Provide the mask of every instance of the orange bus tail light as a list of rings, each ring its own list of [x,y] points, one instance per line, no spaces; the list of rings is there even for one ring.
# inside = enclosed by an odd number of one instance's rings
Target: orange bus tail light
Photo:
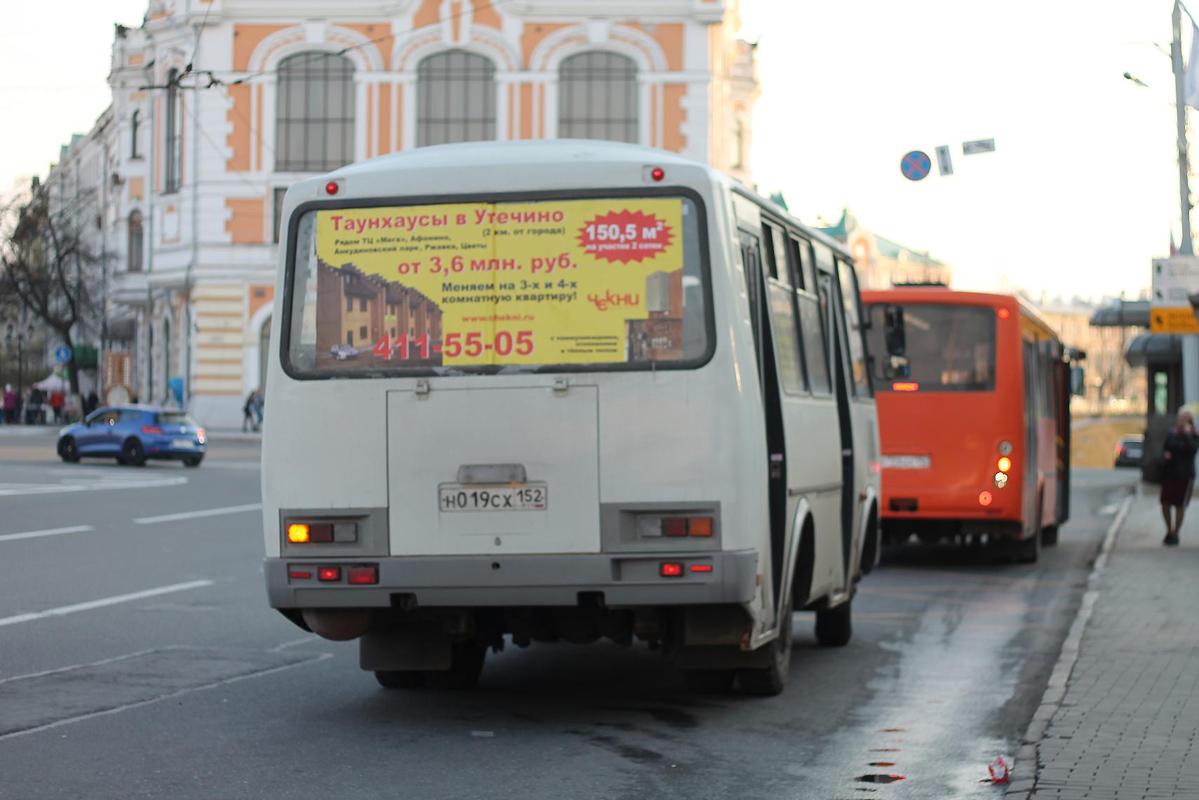
[[[892,384],[892,390],[898,392],[916,392],[919,388],[919,384],[915,382],[897,382]]]

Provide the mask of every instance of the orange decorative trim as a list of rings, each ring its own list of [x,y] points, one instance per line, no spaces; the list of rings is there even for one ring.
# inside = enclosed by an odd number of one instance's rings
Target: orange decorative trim
[[[289,26],[273,25],[243,25],[234,25],[233,38],[233,70],[238,71],[245,71],[249,69],[250,59],[254,51],[263,40],[272,34]]]
[[[392,88],[390,84],[378,84],[379,102],[378,106],[379,112],[378,141],[377,153],[381,155],[391,152],[392,105],[391,107]]]
[[[440,20],[440,0],[423,0],[413,19],[413,28],[416,29],[435,24]]]
[[[227,136],[226,144],[231,148],[232,153],[226,164],[226,172],[242,172],[250,170],[251,144],[250,140],[251,134],[249,121],[250,117],[251,97],[252,86],[240,85],[227,88],[232,105],[225,117],[232,126],[232,130]]]
[[[521,39],[521,48],[524,68],[528,68],[532,54],[538,45],[546,38],[559,30],[571,26],[567,23],[557,24],[525,24]]]
[[[395,37],[390,31],[390,24],[383,22],[376,23],[337,23],[340,27],[356,31],[365,38],[372,41],[375,48],[379,51],[383,65],[383,71],[389,71],[392,52],[394,45]]]
[[[683,101],[688,87],[684,84],[667,84],[663,86],[664,96],[664,113],[665,125],[663,133],[663,148],[677,153],[683,152],[688,141],[682,131],[682,127],[687,118],[687,113],[683,107]]]
[[[225,205],[231,214],[225,225],[226,232],[230,234],[231,244],[259,244],[264,242],[264,232],[266,203],[264,198],[226,198]]]
[[[268,285],[264,286],[254,286],[249,289],[249,302],[250,304],[249,317],[252,320],[255,315],[263,306],[273,302],[274,292],[274,285]],[[263,297],[256,296],[255,290],[264,290]]]

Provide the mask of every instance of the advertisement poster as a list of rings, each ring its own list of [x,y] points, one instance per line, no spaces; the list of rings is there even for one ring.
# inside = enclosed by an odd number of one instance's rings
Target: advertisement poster
[[[316,212],[317,301],[316,316],[317,357],[320,368],[394,366],[422,367],[624,363],[683,359],[683,215],[688,209],[681,198],[570,200],[518,203],[481,203],[324,210]]]

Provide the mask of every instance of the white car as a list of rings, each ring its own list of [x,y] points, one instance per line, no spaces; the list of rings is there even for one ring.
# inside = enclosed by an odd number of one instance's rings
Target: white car
[[[338,343],[332,346],[330,350],[332,356],[337,360],[348,360],[357,358],[359,355],[359,350],[351,345]]]

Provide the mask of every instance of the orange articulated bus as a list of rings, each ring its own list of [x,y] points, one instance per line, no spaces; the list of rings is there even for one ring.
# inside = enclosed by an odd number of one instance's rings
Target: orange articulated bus
[[[949,539],[1005,549],[1020,562],[1036,562],[1043,545],[1056,544],[1058,527],[1069,517],[1070,390],[1082,376],[1070,366],[1084,355],[1063,345],[1053,327],[1033,308],[1015,296],[951,291],[942,287],[905,287],[861,293],[870,323],[867,333],[879,416],[882,460],[882,524],[884,543],[905,543],[914,533],[922,542]]]

